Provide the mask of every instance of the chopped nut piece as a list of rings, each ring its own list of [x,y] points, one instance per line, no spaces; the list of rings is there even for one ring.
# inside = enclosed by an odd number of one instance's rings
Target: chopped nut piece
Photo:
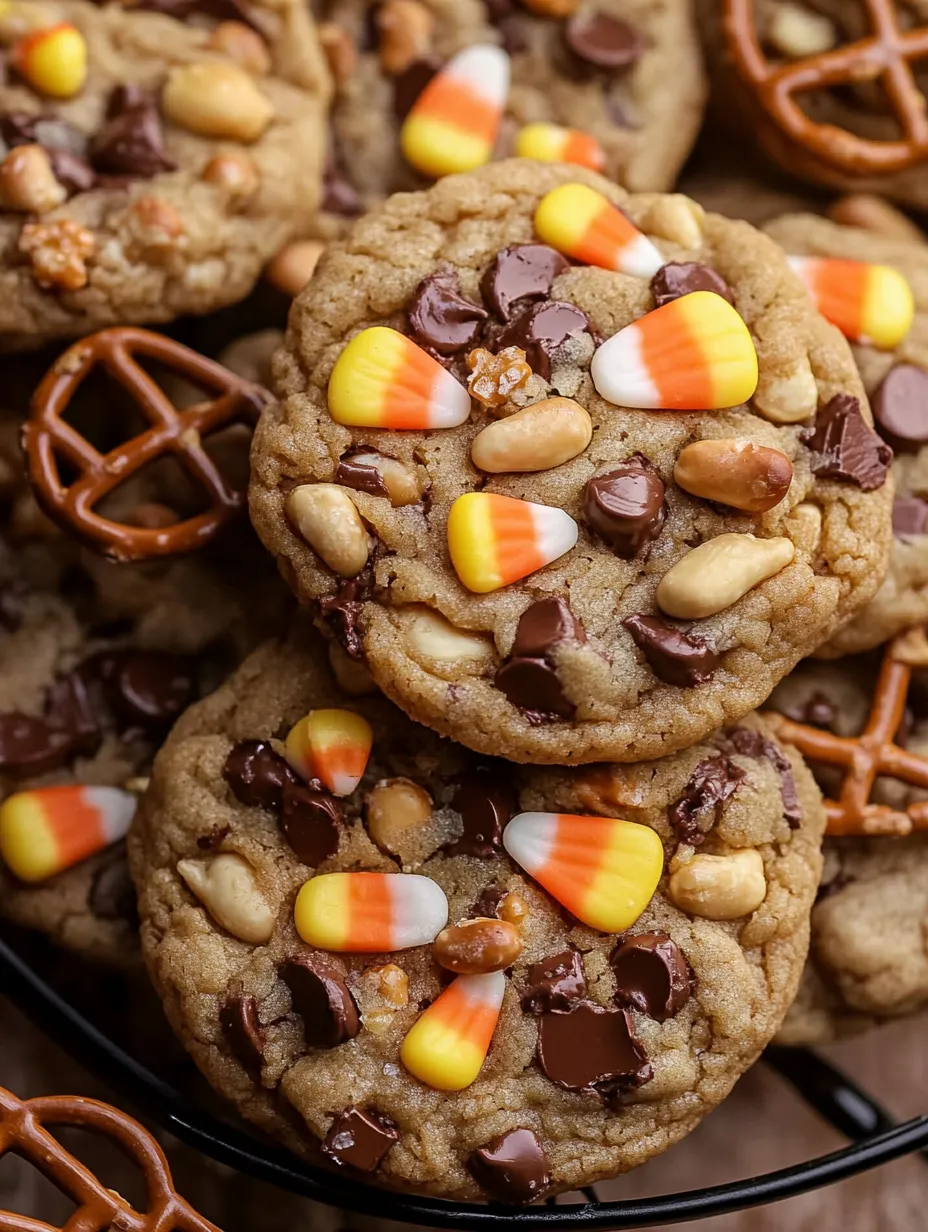
[[[77,222],[66,218],[48,223],[25,224],[19,239],[19,250],[30,257],[34,276],[40,286],[74,291],[84,287],[88,280],[87,261],[94,255],[96,244],[93,233]]]
[[[532,375],[532,371],[526,360],[525,350],[514,346],[505,348],[497,355],[483,348],[477,348],[467,355],[467,365],[472,374],[468,383],[468,389],[472,397],[489,409],[498,408],[508,400],[513,392],[522,386]]]

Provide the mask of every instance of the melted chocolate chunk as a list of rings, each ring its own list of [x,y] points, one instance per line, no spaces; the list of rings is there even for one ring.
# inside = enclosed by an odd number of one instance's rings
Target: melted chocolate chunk
[[[520,618],[511,654],[495,675],[495,684],[513,705],[542,721],[572,717],[576,708],[564,694],[552,656],[556,647],[565,643],[582,644],[587,640],[582,626],[561,598],[550,597],[535,602],[526,609]]]
[[[259,1020],[257,1000],[252,996],[248,995],[231,998],[225,1001],[220,1010],[220,1023],[229,1046],[236,1057],[247,1070],[254,1071],[260,1069],[263,1061],[264,1033]]]
[[[584,8],[568,20],[564,29],[564,35],[567,46],[584,62],[596,68],[608,70],[616,70],[628,67],[639,59],[644,49],[644,43],[639,33],[628,23],[605,12]]]
[[[489,858],[502,850],[502,832],[519,805],[515,791],[496,769],[478,765],[458,787],[450,807],[461,815],[463,826],[462,836],[444,848],[450,856],[465,855],[480,858]]]
[[[656,309],[683,296],[698,291],[708,291],[719,295],[733,305],[734,301],[733,293],[725,280],[715,271],[709,267],[697,262],[669,262],[660,268],[652,278],[651,289]]]
[[[648,1081],[653,1075],[643,1046],[634,1034],[629,1013],[623,1009],[608,1010],[590,1003],[580,1002],[568,1013],[544,1013],[539,1022],[538,1060],[543,1073],[553,1082],[564,1089],[598,1095],[608,1101]]]
[[[92,708],[85,681],[79,669],[54,682],[47,695],[42,715],[30,715],[17,711],[0,714],[0,770],[14,777],[29,777],[68,765],[78,756],[92,756],[98,749],[103,736]]]
[[[88,896],[88,904],[92,913],[99,919],[123,922],[131,926],[135,925],[138,920],[137,900],[126,857],[124,848],[121,844],[112,857],[97,870],[92,880]]]
[[[510,703],[522,711],[531,722],[538,724],[571,718],[575,712],[575,706],[565,695],[555,668],[543,659],[511,658],[498,669],[495,679],[496,687],[505,695]]]
[[[688,963],[676,943],[666,934],[653,932],[633,936],[617,946],[610,958],[616,982],[615,1001],[619,1006],[633,1008],[661,1022],[677,1014],[691,996],[691,975]]]
[[[424,90],[442,66],[442,61],[436,57],[427,57],[413,61],[403,72],[393,78],[393,101],[394,113],[400,124],[404,121]]]
[[[260,807],[273,811],[280,811],[282,807],[284,787],[297,786],[301,781],[284,759],[273,748],[269,742],[258,740],[249,740],[238,743],[230,752],[223,767],[223,776],[237,800],[250,807]]]
[[[93,188],[97,180],[96,172],[85,160],[65,150],[50,149],[46,151],[55,177],[70,195],[88,191]]]
[[[669,820],[680,842],[697,846],[704,841],[709,827],[703,828],[700,822],[711,813],[713,825],[721,806],[735,791],[745,776],[745,772],[727,757],[718,756],[700,762],[695,768],[684,790],[684,794],[669,809]]]
[[[556,301],[548,301],[533,305],[497,332],[492,341],[494,352],[513,346],[523,349],[531,369],[546,381],[550,379],[553,360],[562,346],[574,336],[584,331],[591,332],[589,319],[583,311],[573,305]]]
[[[814,428],[808,437],[807,443],[812,452],[811,469],[816,476],[854,484],[864,491],[874,491],[884,485],[893,456],[891,448],[880,440],[862,417],[858,400],[848,395],[837,394],[818,413]]]
[[[499,909],[507,894],[506,889],[497,883],[493,883],[482,890],[468,914],[468,918],[499,918]]]
[[[903,538],[928,533],[928,502],[916,497],[899,497],[894,500],[892,512],[892,524],[894,537]]]
[[[153,97],[136,87],[132,89],[118,87],[111,95],[106,121],[91,144],[91,157],[94,167],[100,172],[143,179],[148,179],[162,172],[176,170],[176,164],[165,152],[161,117]]]
[[[361,1025],[358,1009],[345,981],[345,969],[335,957],[319,952],[311,952],[298,955],[283,962],[277,972],[290,989],[294,1011],[302,1017],[304,1024],[304,1035],[308,1047],[329,1049],[340,1045],[357,1036]]]
[[[111,657],[105,676],[106,697],[115,714],[126,722],[157,730],[170,725],[194,700],[196,690],[194,678],[195,663],[189,657],[154,651],[125,651]]]
[[[284,790],[281,817],[281,827],[289,845],[302,863],[315,868],[337,853],[343,816],[337,801],[328,792],[301,785],[287,785]]]
[[[420,283],[407,307],[407,316],[411,334],[420,345],[443,356],[455,355],[475,345],[483,323],[489,317],[486,309],[462,295],[456,274],[447,270],[440,270],[428,276]]]
[[[890,369],[871,399],[874,418],[881,434],[897,452],[916,450],[928,440],[928,373],[916,366],[902,363]]]
[[[622,620],[623,626],[629,631],[636,645],[643,653],[650,668],[660,680],[678,687],[694,687],[710,680],[722,657],[710,649],[702,637],[687,634],[673,627],[660,618],[633,615]]]
[[[558,597],[547,597],[533,603],[523,611],[518,623],[512,650],[513,655],[519,657],[546,657],[555,647],[565,643],[585,644],[587,640],[582,624],[574,615],[565,601]]]
[[[506,247],[499,252],[483,275],[481,289],[485,301],[502,320],[509,321],[516,307],[530,301],[547,299],[554,279],[570,265],[567,259],[553,248],[542,244],[521,244]]]
[[[754,759],[771,761],[779,777],[783,807],[783,817],[791,829],[796,829],[801,825],[802,813],[792,767],[788,759],[778,746],[753,729],[745,728],[734,728],[726,734],[736,752]]]
[[[496,1138],[472,1154],[468,1163],[471,1173],[490,1198],[502,1203],[513,1205],[530,1203],[538,1199],[552,1182],[547,1158],[535,1134],[530,1129],[518,1128]]]
[[[587,987],[580,953],[573,950],[567,950],[531,965],[528,971],[526,988],[522,998],[522,1007],[526,1012],[540,1014],[569,1012],[586,997]]]
[[[631,559],[647,544],[659,535],[666,517],[665,486],[651,463],[641,455],[635,454],[621,467],[588,480],[584,490],[583,501],[584,518],[590,529],[601,537],[622,558]]]
[[[342,580],[335,595],[331,598],[322,599],[319,603],[320,613],[349,657],[359,661],[364,661],[363,639],[358,626],[364,601],[370,592],[371,572],[368,568],[355,578]]]
[[[333,482],[340,485],[375,496],[389,496],[388,490],[381,474],[377,467],[356,461],[351,454],[342,457],[336,470]]]
[[[323,1154],[333,1163],[339,1166],[346,1166],[365,1173],[375,1172],[392,1146],[399,1140],[399,1131],[390,1119],[374,1110],[352,1107],[337,1114],[321,1148]]]

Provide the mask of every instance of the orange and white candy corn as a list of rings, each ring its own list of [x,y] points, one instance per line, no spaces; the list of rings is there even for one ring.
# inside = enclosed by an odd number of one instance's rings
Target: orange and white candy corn
[[[485,593],[499,589],[539,570],[571,550],[578,540],[577,523],[564,510],[501,495],[481,492],[464,494],[455,500],[449,512],[447,534],[451,561],[463,585],[473,592]]]
[[[292,768],[305,779],[318,779],[333,795],[345,797],[354,791],[364,774],[373,744],[373,733],[370,725],[361,715],[342,709],[320,709],[312,711],[293,726],[286,739],[285,750],[287,759]]]
[[[79,30],[71,22],[64,22],[34,31],[21,39],[12,47],[11,60],[16,70],[36,92],[50,97],[67,98],[74,96],[83,88],[87,73],[87,44]]]
[[[912,291],[905,277],[892,267],[847,259],[811,257],[789,257],[790,265],[802,280],[821,314],[852,341],[891,351],[908,335],[914,317],[914,301]]]
[[[596,171],[602,171],[605,166],[605,154],[599,142],[587,133],[552,123],[534,123],[522,127],[516,136],[515,151],[517,156],[545,162],[565,162],[584,166]]]
[[[406,1036],[401,1049],[401,1059],[408,1072],[427,1085],[440,1091],[460,1091],[471,1085],[477,1078],[486,1058],[498,1021],[506,987],[506,978],[503,972],[458,976],[415,1023]]]
[[[0,857],[14,875],[23,882],[39,883],[79,863],[124,837],[135,813],[137,799],[135,795],[117,788],[65,785],[25,791],[9,796],[0,807]]]
[[[657,248],[630,220],[625,214],[600,193],[584,184],[564,184],[546,194],[538,205],[534,218],[535,231],[543,241],[569,257],[579,262],[650,279],[665,262]]]
[[[751,399],[758,382],[758,364],[755,346],[745,322],[726,300],[711,291],[695,291],[652,311],[612,336],[593,355],[590,375],[599,394],[613,404],[647,410],[712,410],[734,407]]]
[[[403,430],[450,428],[464,423],[471,412],[470,393],[446,369],[409,338],[388,327],[377,326],[363,330],[348,343],[337,360],[328,384],[328,408],[333,421],[349,426]]]
[[[429,83],[416,101],[403,124],[400,136],[402,152],[409,163],[425,175],[436,178],[449,174],[470,171],[490,161],[509,93],[510,61],[505,51],[493,45],[476,45],[456,54]]]
[[[391,874],[355,872],[322,874],[305,883],[298,894],[294,911],[297,932],[307,944],[335,952],[379,953],[402,950],[432,943],[445,926],[448,918],[448,902],[442,889],[428,877],[402,873]]]
[[[660,837],[648,826],[607,817],[528,812],[513,817],[502,834],[506,852],[566,909],[587,926],[608,933],[619,933],[633,925],[650,903],[662,875],[664,854]]]

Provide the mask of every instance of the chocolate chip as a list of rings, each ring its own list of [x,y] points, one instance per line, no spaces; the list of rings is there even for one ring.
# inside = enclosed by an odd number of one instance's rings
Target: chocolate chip
[[[513,705],[538,719],[567,718],[574,714],[575,707],[565,695],[551,657],[556,648],[564,643],[583,644],[587,640],[584,630],[565,602],[559,598],[551,597],[534,602],[520,616],[511,655],[496,673],[495,684]]]
[[[511,704],[524,712],[529,721],[537,724],[571,718],[575,712],[575,706],[565,695],[555,668],[543,659],[511,658],[500,667],[496,674],[495,684]]]
[[[899,497],[894,500],[892,512],[892,524],[894,537],[901,538],[925,534],[928,530],[928,502],[916,497]]]
[[[615,1001],[619,1006],[633,1008],[661,1022],[677,1014],[691,996],[691,975],[688,963],[676,943],[667,934],[652,932],[630,937],[613,951],[610,961],[616,981]]]
[[[290,989],[294,1011],[303,1018],[306,1043],[309,1047],[331,1049],[357,1036],[360,1029],[360,1018],[356,1004],[346,984],[344,967],[332,956],[317,951],[288,958],[278,969],[278,974]]]
[[[564,1089],[598,1095],[608,1099],[648,1081],[653,1076],[644,1048],[633,1032],[629,1012],[622,1009],[608,1010],[594,1004],[581,1002],[568,1013],[544,1013],[539,1022],[538,1059],[543,1073],[553,1082]]]
[[[387,1117],[373,1110],[351,1107],[337,1114],[321,1148],[323,1154],[335,1165],[349,1167],[361,1172],[370,1173],[377,1169],[390,1149],[399,1139],[399,1133],[394,1123]]]
[[[727,757],[717,756],[700,762],[694,769],[681,797],[669,809],[669,820],[680,842],[696,846],[703,842],[709,827],[704,828],[701,824],[711,811],[713,823],[717,818],[720,807],[734,792],[745,776],[745,772]]]
[[[327,792],[300,785],[287,785],[284,790],[281,817],[281,827],[289,845],[302,863],[315,868],[337,853],[343,816],[337,801]]]
[[[298,785],[300,780],[284,759],[273,748],[269,742],[258,740],[247,740],[236,744],[227,757],[222,773],[232,792],[240,802],[250,807],[260,807],[277,812],[282,808],[284,787]]]
[[[137,91],[116,90],[111,96],[108,117],[91,145],[91,157],[94,167],[101,172],[143,179],[148,179],[162,172],[174,170],[177,164],[165,153],[161,118],[153,98]]]
[[[264,1033],[259,1020],[257,1000],[252,996],[247,995],[227,999],[220,1008],[220,1023],[226,1039],[233,1053],[246,1069],[253,1071],[260,1069],[263,1061]]]
[[[791,763],[779,747],[754,729],[744,728],[734,728],[727,733],[727,737],[736,752],[754,759],[772,762],[780,780],[780,784],[784,819],[792,830],[801,826],[802,813]]]
[[[133,925],[138,921],[137,902],[133,883],[130,874],[124,848],[120,846],[114,853],[94,874],[88,894],[88,904],[93,915],[100,919],[122,922]]]
[[[698,291],[706,291],[716,293],[733,305],[734,301],[733,293],[725,280],[715,271],[709,267],[697,262],[670,262],[661,267],[652,278],[651,287],[655,307],[658,308],[683,296]]]
[[[30,776],[44,773],[68,764],[78,756],[92,756],[98,749],[103,735],[92,708],[85,680],[79,669],[55,681],[48,691],[42,715],[28,715],[18,711],[0,714],[0,769],[14,777]]]
[[[816,476],[855,484],[864,491],[872,491],[884,485],[893,456],[891,448],[880,440],[862,417],[858,400],[850,395],[837,394],[818,413],[813,431],[808,437],[808,447],[812,450],[811,469]]]
[[[489,317],[486,309],[462,295],[456,274],[448,270],[440,270],[425,278],[418,286],[407,307],[407,314],[410,330],[415,340],[426,348],[444,356],[456,354],[473,346],[478,336],[482,323]]]
[[[558,597],[547,597],[530,604],[520,616],[512,649],[512,654],[521,657],[546,657],[556,647],[565,643],[585,644],[587,640],[582,624],[574,615],[565,601]]]
[[[494,769],[478,766],[459,784],[451,803],[451,808],[461,816],[463,827],[462,836],[445,847],[449,856],[466,855],[487,859],[502,850],[502,832],[515,812],[518,803],[514,790]]]
[[[341,458],[334,476],[334,483],[375,496],[389,496],[388,490],[381,474],[377,467],[355,461],[350,454]]]
[[[871,399],[874,418],[881,433],[896,451],[913,451],[928,440],[928,373],[912,364],[899,364],[890,369]]]
[[[499,907],[507,895],[506,889],[497,883],[492,883],[481,891],[468,914],[468,918],[499,918]]]
[[[535,1134],[530,1129],[518,1128],[496,1138],[473,1153],[469,1160],[469,1168],[477,1182],[489,1196],[499,1202],[514,1205],[533,1202],[541,1196],[551,1183],[551,1176],[547,1158]]]
[[[364,659],[363,638],[358,628],[364,600],[368,597],[370,590],[371,572],[367,569],[355,578],[342,580],[334,597],[320,600],[319,605],[320,613],[349,657],[359,661]]]
[[[65,150],[47,149],[47,153],[53,173],[58,181],[70,195],[88,191],[95,185],[97,177],[92,167],[83,159]]]
[[[573,305],[556,301],[549,301],[533,305],[496,333],[492,341],[494,352],[513,346],[523,349],[531,369],[545,380],[551,378],[552,360],[563,345],[571,338],[584,331],[591,332],[589,319],[583,311]]]
[[[522,1007],[527,1012],[537,1014],[564,1013],[573,1009],[577,1002],[586,998],[587,988],[581,957],[577,951],[567,950],[531,965],[528,971],[526,988],[522,998]]]
[[[632,615],[622,621],[623,626],[629,631],[636,645],[643,653],[650,668],[660,680],[678,687],[692,687],[709,681],[720,662],[721,656],[710,649],[703,638],[685,633],[673,627],[660,618]]]
[[[393,79],[393,104],[395,116],[400,123],[404,121],[423,92],[442,66],[442,61],[436,57],[428,57],[413,61],[406,69]]]
[[[584,9],[570,18],[564,27],[564,35],[567,45],[581,60],[597,68],[612,70],[626,68],[638,60],[644,49],[644,43],[639,33],[628,23],[605,12]]]
[[[570,265],[567,259],[553,248],[542,244],[521,244],[506,247],[499,252],[485,272],[481,282],[481,291],[485,300],[496,314],[504,321],[509,320],[516,305],[522,305],[527,300],[547,299],[554,279]]]
[[[126,651],[114,656],[106,680],[106,696],[115,713],[125,721],[150,729],[167,727],[193,702],[195,694],[194,661],[184,656],[152,651]]]
[[[589,528],[607,542],[617,555],[630,559],[660,534],[666,517],[665,486],[651,463],[641,455],[635,454],[622,467],[590,479],[585,486],[583,497],[584,518]]]

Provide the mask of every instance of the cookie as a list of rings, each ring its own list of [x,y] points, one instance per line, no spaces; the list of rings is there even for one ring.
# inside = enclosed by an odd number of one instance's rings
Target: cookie
[[[410,716],[481,752],[539,764],[651,758],[693,743],[763,701],[779,678],[870,598],[885,568],[889,537],[888,452],[872,433],[865,396],[846,344],[813,310],[780,251],[747,225],[708,215],[683,196],[632,196],[577,168],[515,160],[444,180],[426,193],[397,196],[332,248],[292,310],[286,345],[274,359],[278,405],[267,408],[255,436],[250,502],[254,524],[297,593]],[[842,423],[859,435],[861,450],[840,475],[821,463],[821,439]],[[598,216],[586,249],[566,232],[591,211]],[[419,391],[407,400],[392,393],[394,379]],[[734,407],[690,413],[653,407]],[[676,348],[692,338],[684,366]],[[545,239],[578,257],[574,265]],[[716,465],[731,476],[715,486]]]
[[[410,723],[382,697],[348,698],[329,677],[317,636],[297,627],[287,642],[265,645],[213,696],[185,713],[161,753],[129,842],[146,962],[176,1032],[208,1078],[247,1117],[301,1153],[366,1180],[450,1197],[525,1202],[633,1168],[681,1137],[720,1099],[768,1040],[792,998],[806,951],[807,916],[820,870],[821,806],[808,770],[754,718],[681,754],[642,766],[523,770],[475,756]],[[585,836],[578,846],[559,847],[569,833]],[[612,842],[623,856],[612,865],[604,851]],[[363,904],[381,902],[379,925]]]
[[[889,573],[873,600],[816,653],[835,658],[879,646],[903,629],[928,620],[928,412],[924,393],[928,390],[928,244],[883,236],[858,228],[845,227],[809,214],[786,215],[768,224],[765,229],[792,257],[839,261],[839,265],[818,267],[823,276],[818,299],[851,336],[853,353],[872,406],[876,431],[894,449],[893,543]],[[868,266],[888,266],[906,281],[914,303],[911,327],[900,340],[881,345],[862,336],[850,318],[863,298],[855,292],[849,276],[865,272]],[[827,304],[828,284],[844,289]],[[844,265],[846,261],[868,263],[856,266]],[[816,266],[806,266],[810,279]]]
[[[168,321],[183,313],[200,313],[244,298],[278,247],[305,227],[320,198],[328,76],[302,0],[239,6],[241,20],[216,22],[207,3],[123,5],[56,0],[52,3],[12,3],[5,8],[0,29],[11,71],[0,91],[0,238],[4,255],[0,272],[0,349],[35,348],[48,339],[80,335],[113,324]]]

